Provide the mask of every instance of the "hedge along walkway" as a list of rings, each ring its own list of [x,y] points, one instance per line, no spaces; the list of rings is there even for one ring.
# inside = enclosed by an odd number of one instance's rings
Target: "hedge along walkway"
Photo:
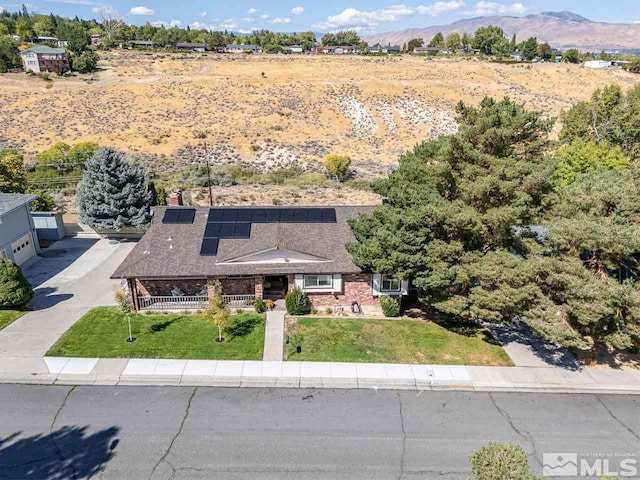
[[[338,318],[298,318],[296,322],[290,325],[288,331],[291,338],[287,361],[300,361],[420,364],[445,365],[484,365],[507,366],[513,365],[507,353],[497,343],[486,330],[463,323],[451,322],[445,325],[419,320],[342,319]],[[298,345],[302,350],[300,354],[295,351]]]

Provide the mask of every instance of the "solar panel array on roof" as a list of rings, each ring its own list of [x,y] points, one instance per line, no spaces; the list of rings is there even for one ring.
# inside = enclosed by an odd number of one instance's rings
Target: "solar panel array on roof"
[[[336,213],[334,208],[210,208],[200,254],[202,256],[216,256],[220,239],[250,239],[252,223],[336,223]],[[163,219],[163,223],[183,223],[176,221],[166,222]],[[170,210],[165,213],[166,220],[167,214]]]
[[[202,244],[200,254],[202,256],[216,256],[218,251],[219,239],[217,238],[204,238]]]
[[[209,210],[208,223],[336,223],[336,214],[334,208],[213,208]]]
[[[195,216],[196,210],[191,208],[173,208],[166,210],[162,221],[163,224],[193,224]]]

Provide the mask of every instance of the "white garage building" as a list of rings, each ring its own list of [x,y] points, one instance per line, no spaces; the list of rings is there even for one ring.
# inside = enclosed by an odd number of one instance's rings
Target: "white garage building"
[[[38,197],[36,195],[22,194],[12,194],[0,193],[0,258],[7,258],[13,260],[17,265],[21,265],[40,252],[37,234],[33,220],[30,213],[29,204]]]

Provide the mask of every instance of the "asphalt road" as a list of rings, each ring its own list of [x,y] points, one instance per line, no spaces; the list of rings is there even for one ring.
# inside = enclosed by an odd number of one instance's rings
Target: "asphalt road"
[[[220,388],[51,386],[0,385],[0,478],[35,479],[101,478],[108,479],[368,479],[466,478],[469,471],[468,455],[490,440],[518,442],[530,453],[530,464],[541,474],[542,452],[631,453],[640,456],[640,397],[628,396],[516,394],[499,393],[379,391],[369,390],[228,389]]]

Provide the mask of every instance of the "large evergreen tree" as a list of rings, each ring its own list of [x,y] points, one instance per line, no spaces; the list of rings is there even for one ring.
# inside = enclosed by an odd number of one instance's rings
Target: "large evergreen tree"
[[[147,189],[143,168],[129,164],[119,152],[109,148],[101,148],[92,158],[87,161],[84,176],[77,190],[77,202],[81,218],[84,223],[95,228],[119,230],[125,227],[145,228],[149,221],[148,211],[151,200],[151,196]]]
[[[527,253],[523,243],[514,233],[514,226],[530,224],[535,220],[545,195],[552,187],[548,177],[553,165],[543,155],[553,120],[544,120],[539,113],[527,111],[507,98],[499,103],[487,97],[478,108],[458,105],[460,133],[421,144],[401,158],[399,166],[388,178],[374,184],[374,190],[385,198],[384,204],[372,213],[352,222],[352,228],[358,242],[347,246],[358,265],[379,272],[413,279],[424,301],[444,311],[478,319],[488,317],[473,311],[469,295],[476,281],[468,273],[467,265],[488,262],[487,268],[497,261],[488,253],[509,251]],[[501,317],[501,305],[483,306],[484,311],[493,309],[492,318]]]

